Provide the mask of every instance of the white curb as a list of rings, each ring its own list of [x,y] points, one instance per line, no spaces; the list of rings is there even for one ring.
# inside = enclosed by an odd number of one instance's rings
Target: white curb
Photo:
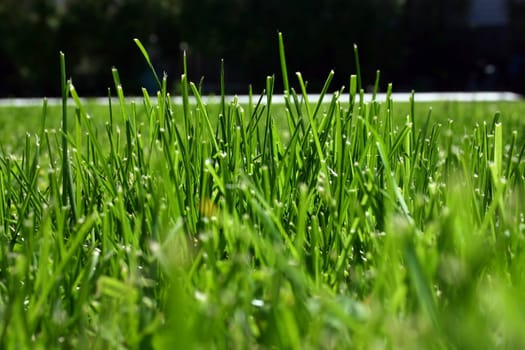
[[[487,102],[510,101],[518,101],[524,99],[521,95],[510,92],[445,92],[441,93],[427,92],[422,92],[414,94],[416,102],[452,101],[465,102]],[[19,107],[42,106],[44,98],[2,98],[0,101],[0,107]],[[246,95],[229,95],[225,97],[228,104],[236,98],[242,104],[247,104],[250,98]],[[397,102],[409,102],[411,93],[392,93],[393,100]],[[85,98],[81,100],[84,102],[90,102],[104,105],[108,103],[108,97],[99,97],[95,98]],[[220,96],[203,96],[203,102],[208,103],[220,103]],[[280,104],[284,103],[284,95],[279,94],[272,96],[272,103]],[[60,98],[48,98],[47,102],[49,106],[54,106],[61,105],[62,101]],[[137,103],[142,103],[142,97],[138,96],[125,98],[127,102],[135,101]],[[317,102],[320,96],[319,94],[311,94],[307,96],[311,103]],[[386,93],[377,93],[376,100],[380,102],[384,102],[386,98]],[[372,93],[365,93],[364,98],[365,102],[370,102],[372,99]],[[178,96],[173,99],[176,104],[182,104],[182,98]],[[260,95],[253,95],[253,104],[258,102]],[[348,101],[348,94],[344,94],[340,99],[344,102]],[[329,102],[331,98],[331,94],[327,94],[324,99],[325,102]],[[113,103],[118,105],[118,100],[115,96]],[[190,102],[195,103],[195,99],[190,96]],[[266,103],[265,95],[262,99],[262,103]],[[68,103],[73,106],[73,101],[69,99]],[[156,99],[152,98],[153,102]]]

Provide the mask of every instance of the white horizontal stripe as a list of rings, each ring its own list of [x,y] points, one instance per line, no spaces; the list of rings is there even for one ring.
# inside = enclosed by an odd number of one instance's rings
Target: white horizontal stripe
[[[415,102],[449,101],[470,102],[475,101],[479,102],[512,101],[517,101],[524,98],[518,94],[510,92],[445,92],[441,93],[425,92],[415,93]],[[38,106],[42,106],[44,98],[4,98],[0,100],[0,106],[4,107],[11,106],[17,107]],[[392,99],[397,102],[409,102],[411,93],[392,93]],[[249,96],[245,95],[234,96],[229,94],[226,98],[227,103],[231,103],[236,96],[240,104],[247,104],[249,101]],[[90,102],[104,105],[108,103],[108,97],[101,97],[97,98],[86,98],[82,99],[83,103]],[[220,103],[220,96],[203,96],[203,102],[208,103]],[[48,106],[59,106],[62,102],[61,98],[47,98]],[[272,95],[272,103],[279,104],[284,103],[284,95]],[[127,103],[133,102],[142,104],[143,98],[139,96],[126,98]],[[320,98],[320,94],[311,94],[307,96],[311,103],[316,102]],[[386,93],[378,93],[376,97],[376,101],[384,102],[386,98]],[[365,102],[370,102],[372,99],[372,94],[366,93],[364,97]],[[182,104],[182,98],[178,96],[173,99],[176,104]],[[340,98],[342,102],[348,101],[348,94],[344,94]],[[260,95],[253,95],[253,103],[257,103]],[[327,94],[324,99],[325,102],[329,102],[332,96]],[[114,97],[111,103],[118,105],[118,98]],[[190,96],[190,102],[195,104],[195,99]],[[74,104],[72,98],[68,102],[69,106]],[[263,96],[262,103],[266,104],[266,96]],[[155,103],[155,97],[151,100]]]

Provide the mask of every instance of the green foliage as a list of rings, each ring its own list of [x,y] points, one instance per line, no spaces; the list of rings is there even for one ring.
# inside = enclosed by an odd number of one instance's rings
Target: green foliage
[[[180,61],[181,51],[186,51],[190,66],[186,75],[194,81],[206,77],[205,91],[218,94],[220,90],[219,60],[225,58],[229,93],[244,93],[247,85],[252,83],[258,92],[265,87],[264,76],[279,71],[279,59],[267,55],[277,48],[275,41],[269,39],[277,30],[287,33],[290,72],[301,71],[308,79],[309,92],[319,92],[323,85],[324,74],[332,69],[338,72],[333,82],[337,86],[347,85],[346,77],[352,72],[353,43],[358,43],[363,56],[362,75],[366,82],[372,81],[377,68],[381,69],[387,81],[396,81],[398,90],[418,90],[510,89],[523,93],[523,40],[524,6],[522,2],[509,1],[509,25],[501,40],[490,39],[498,30],[470,28],[468,21],[470,0],[367,0],[313,0],[265,1],[243,0],[60,0],[3,0],[0,6],[0,96],[61,96],[53,80],[59,74],[55,57],[57,51],[68,52],[69,72],[86,96],[103,96],[112,82],[107,68],[119,65],[121,77],[130,95],[140,95],[142,86],[154,93],[155,84],[130,38],[141,38],[159,72],[166,71],[171,77],[178,77],[182,72]],[[486,64],[496,64],[496,74],[490,78],[482,72]],[[276,87],[281,90],[281,82],[277,80]]]
[[[2,76],[2,83],[0,87],[0,94],[12,93],[19,88],[19,82],[23,81],[27,87],[47,91],[51,90],[51,84],[59,73],[59,69],[53,69],[56,65],[51,66],[51,62],[56,62],[56,41],[60,18],[57,12],[53,1],[49,0],[36,1],[26,0],[19,1],[5,0],[0,5],[0,35],[2,39],[0,45],[0,72]]]
[[[35,95],[61,96],[60,92],[53,83],[60,72],[56,68],[56,51],[68,52],[70,64],[70,73],[89,95],[100,95],[111,83],[111,76],[107,74],[107,68],[119,63],[125,65],[122,74],[129,87],[137,93],[143,85],[150,87],[149,75],[130,37],[141,37],[146,39],[145,44],[155,56],[156,62],[169,72],[176,62],[164,60],[174,60],[181,54],[178,45],[180,41],[178,20],[180,5],[178,1],[148,0],[134,0],[116,1],[96,0],[92,1],[74,0],[57,1],[51,0],[27,0],[19,1],[5,0],[0,5],[0,71],[6,78],[0,87],[0,94],[20,96]]]
[[[523,103],[501,106],[501,113],[491,113],[492,105],[446,104],[437,112],[412,102],[400,108],[391,99],[392,84],[385,101],[364,102],[358,76],[350,76],[350,91],[332,90],[333,70],[328,76],[319,99],[311,102],[301,73],[290,79],[284,107],[273,104],[275,77],[268,76],[261,96],[251,96],[248,106],[221,96],[219,105],[206,105],[196,84],[187,79],[185,61],[180,83],[183,105],[173,105],[166,78],[159,78],[158,95],[150,96],[145,89],[141,102],[126,102],[119,73],[113,70],[115,92],[105,110],[82,102],[74,85],[62,73],[63,90],[74,100],[62,109],[42,108],[40,123],[27,127],[27,136],[0,146],[0,343],[3,348],[356,348],[522,348],[525,344],[522,330],[524,242],[524,182]],[[7,121],[2,130],[20,131],[20,118]],[[284,48],[281,44],[281,72],[288,72]],[[139,46],[149,64],[149,55]]]

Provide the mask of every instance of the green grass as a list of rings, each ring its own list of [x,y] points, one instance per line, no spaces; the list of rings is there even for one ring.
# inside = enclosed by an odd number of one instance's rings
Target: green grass
[[[521,348],[525,346],[523,303],[524,292],[524,150],[524,103],[435,103],[431,113],[426,104],[394,104],[390,99],[364,104],[360,99],[360,77],[350,76],[349,92],[330,86],[331,72],[320,101],[308,101],[302,76],[287,76],[284,45],[279,45],[286,99],[285,106],[272,105],[274,78],[267,77],[267,89],[247,105],[223,99],[216,107],[203,105],[198,88],[183,74],[180,82],[184,105],[172,106],[165,79],[159,79],[159,94],[126,104],[116,69],[111,107],[80,103],[75,87],[62,76],[63,93],[74,98],[74,105],[36,109],[1,109],[0,184],[0,342],[2,348],[316,348]]]

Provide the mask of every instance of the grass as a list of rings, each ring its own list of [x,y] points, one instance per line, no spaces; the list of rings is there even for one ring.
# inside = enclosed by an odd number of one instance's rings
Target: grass
[[[274,77],[268,77],[265,91],[246,106],[221,98],[217,107],[203,104],[198,88],[184,73],[180,78],[183,106],[172,106],[165,77],[159,79],[158,96],[144,95],[142,101],[127,104],[116,69],[110,106],[103,107],[82,103],[62,64],[62,92],[76,102],[57,109],[45,106],[34,117],[35,109],[3,109],[0,162],[0,342],[2,348],[378,348],[520,348],[525,346],[523,305],[525,220],[523,212],[524,178],[523,103],[473,104],[445,103],[430,111],[425,104],[394,104],[390,98],[365,104],[360,98],[361,77],[351,75],[348,92],[330,87],[331,72],[319,101],[308,101],[303,76],[288,76],[283,42],[280,36],[280,54],[286,99],[284,107],[272,104]],[[139,44],[149,66],[148,54]]]

